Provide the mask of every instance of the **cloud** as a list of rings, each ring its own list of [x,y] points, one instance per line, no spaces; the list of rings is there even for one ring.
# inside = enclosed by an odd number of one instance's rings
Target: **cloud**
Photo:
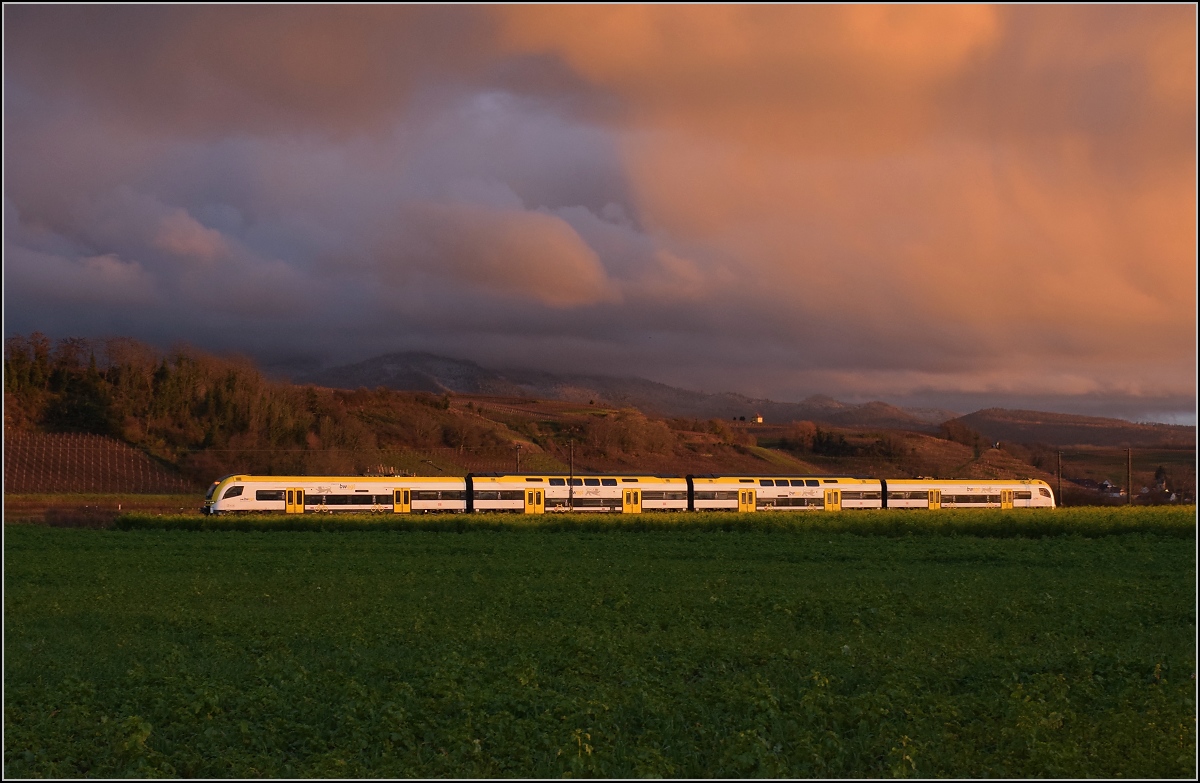
[[[152,241],[155,248],[179,257],[209,262],[229,253],[228,246],[220,232],[203,226],[183,210],[176,210],[161,220],[158,231]]]
[[[546,368],[645,375],[698,388],[794,397],[816,393],[920,400],[1194,400],[1196,286],[1195,9],[1183,6],[769,6],[222,7],[6,7],[6,329],[126,329],[137,336],[237,350],[271,361],[335,362],[407,347]]]
[[[267,134],[309,131],[342,136],[367,128],[380,129],[403,108],[421,82],[469,69],[476,60],[478,15],[449,8],[433,13],[418,7],[359,6],[334,13],[319,7],[254,7],[110,6],[102,8],[11,8],[4,14],[10,73],[35,90],[87,103],[107,119],[192,138],[210,138],[231,132]]]
[[[571,308],[618,300],[618,292],[608,279],[600,259],[567,222],[549,213],[516,209],[496,209],[474,205],[425,203],[408,206],[411,235],[404,236],[402,244],[386,262],[392,272],[403,276],[415,272],[444,277],[501,295],[539,303],[554,308]]]
[[[928,125],[924,112],[932,92],[996,43],[1001,27],[996,10],[987,6],[929,7],[692,7],[685,13],[665,7],[643,6],[538,8],[515,6],[500,11],[501,40],[509,51],[555,53],[590,81],[619,94],[624,110],[618,117],[687,135],[713,135],[773,149],[815,148],[832,150],[894,148]]]
[[[6,282],[21,293],[26,300],[12,302],[23,310],[59,307],[76,307],[84,305],[98,309],[136,307],[156,304],[158,297],[154,283],[138,262],[123,260],[111,254],[78,258],[74,259],[17,247],[6,252]]]

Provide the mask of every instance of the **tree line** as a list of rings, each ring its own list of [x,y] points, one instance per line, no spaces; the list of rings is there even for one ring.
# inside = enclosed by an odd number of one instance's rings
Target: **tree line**
[[[5,428],[18,430],[92,433],[119,438],[174,466],[202,478],[229,472],[359,472],[363,451],[440,447],[476,448],[499,447],[507,442],[489,426],[456,416],[431,395],[407,395],[389,390],[348,392],[267,380],[248,359],[217,357],[183,345],[164,353],[128,337],[99,340],[68,338],[53,341],[37,332],[8,338],[5,345]]]

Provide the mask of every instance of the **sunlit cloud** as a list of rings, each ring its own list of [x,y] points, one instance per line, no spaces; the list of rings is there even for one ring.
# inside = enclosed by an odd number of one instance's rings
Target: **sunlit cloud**
[[[315,367],[408,347],[527,367],[641,375],[694,388],[797,399],[812,394],[980,407],[1030,401],[1065,410],[1195,409],[1196,332],[1196,15],[1191,6],[852,6],[138,7],[6,7],[5,329],[133,336],[249,353],[278,368],[301,359]]]

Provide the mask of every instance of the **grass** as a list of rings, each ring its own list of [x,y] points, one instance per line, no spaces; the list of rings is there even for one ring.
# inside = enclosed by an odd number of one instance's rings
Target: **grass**
[[[405,515],[382,514],[228,515],[216,516],[131,513],[116,517],[115,526],[124,530],[348,531],[563,531],[596,532],[702,531],[743,532],[842,532],[870,536],[936,535],[993,537],[1104,536],[1126,533],[1144,533],[1185,538],[1196,538],[1196,510],[1194,506],[1131,507],[993,510],[942,510],[932,513],[922,510],[856,510],[837,512],[776,512],[747,514],[716,512],[695,513],[593,514],[451,514]]]
[[[99,531],[5,526],[5,777],[174,776],[366,777],[371,776],[749,776],[1195,777],[1195,555],[1194,518],[1186,536],[1182,526],[1043,537],[930,534],[932,527],[873,537],[837,528],[732,526],[613,527],[614,520],[505,518],[499,527],[441,520],[449,529],[344,536],[318,532],[209,534],[175,530]],[[858,515],[821,515],[831,525]]]

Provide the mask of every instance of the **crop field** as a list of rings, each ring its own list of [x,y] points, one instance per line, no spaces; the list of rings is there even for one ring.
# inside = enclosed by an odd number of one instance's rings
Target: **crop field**
[[[1074,529],[992,524],[963,513],[952,530],[902,513],[909,521],[875,536],[845,521],[859,515],[809,515],[803,524],[781,517],[753,528],[724,519],[686,525],[644,519],[642,527],[582,520],[429,520],[443,528],[384,530],[366,518],[338,533],[272,528],[218,532],[170,528],[170,517],[125,517],[126,531],[5,525],[5,776],[371,777],[375,776],[1112,777],[1195,778],[1195,508],[1075,512]]]

